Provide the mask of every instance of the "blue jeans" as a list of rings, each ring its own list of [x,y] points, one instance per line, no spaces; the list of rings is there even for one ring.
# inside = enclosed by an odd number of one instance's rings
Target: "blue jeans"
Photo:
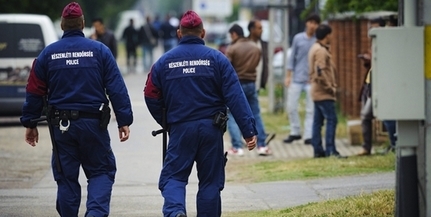
[[[390,142],[392,147],[395,147],[397,139],[396,132],[396,121],[394,120],[384,120],[383,123],[384,124],[389,136]]]
[[[256,127],[258,133],[257,138],[257,146],[262,147],[266,146],[265,141],[266,135],[261,117],[260,113],[260,109],[256,87],[254,82],[249,82],[241,84],[242,88],[247,99],[255,119]],[[234,118],[230,114],[228,121],[228,130],[230,135],[233,148],[241,148],[243,145],[241,136],[241,132]]]
[[[150,45],[143,45],[143,67],[145,71],[149,71],[153,63],[153,51],[154,47]]]
[[[173,48],[178,44],[178,39],[176,38],[172,38],[168,39],[165,39],[163,42],[164,51],[165,53],[172,49]]]
[[[337,122],[337,118],[335,106],[335,101],[331,100],[324,100],[322,101],[314,101],[314,115],[312,135],[312,143],[314,150],[314,155],[320,155],[325,153],[327,157],[328,156],[339,153],[336,151],[335,142],[335,135]],[[325,138],[326,152],[322,145],[321,129],[324,123],[326,118],[326,133]]]

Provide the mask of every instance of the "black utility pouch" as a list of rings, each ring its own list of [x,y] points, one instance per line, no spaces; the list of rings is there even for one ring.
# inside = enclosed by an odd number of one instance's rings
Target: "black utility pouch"
[[[213,121],[213,125],[214,125],[220,128],[224,133],[226,130],[227,122],[228,118],[226,114],[222,112],[218,112],[214,117]]]
[[[107,129],[107,127],[110,121],[111,117],[111,110],[108,105],[103,104],[105,105],[101,106],[101,112],[100,123],[99,125],[101,129]]]
[[[59,110],[53,109],[55,108],[51,105],[48,105],[46,109],[47,119],[49,119],[48,123],[52,125],[57,127],[59,126],[60,118],[60,114]]]

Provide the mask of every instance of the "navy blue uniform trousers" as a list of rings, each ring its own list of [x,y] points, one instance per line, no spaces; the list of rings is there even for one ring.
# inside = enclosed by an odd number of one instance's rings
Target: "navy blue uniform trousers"
[[[225,176],[225,158],[223,152],[223,132],[217,127],[212,125],[212,119],[204,119],[200,120],[174,124],[170,125],[169,143],[164,165],[161,174],[159,182],[159,188],[164,199],[163,213],[165,217],[173,217],[182,212],[186,214],[185,203],[186,187],[194,162],[196,162],[197,174],[199,180],[198,191],[196,198],[197,212],[198,217],[217,217],[221,216],[221,197],[220,192],[224,188]]]
[[[87,207],[86,216],[89,215],[96,217],[108,216],[111,194],[116,172],[116,165],[115,158],[110,145],[110,139],[108,130],[100,129],[98,119],[84,119],[72,120],[68,131],[61,133],[58,127],[53,126],[55,139],[62,169],[60,174],[56,169],[56,162],[53,154],[52,163],[52,168],[54,176],[58,186],[56,207],[59,214],[63,217],[77,217],[81,200],[81,187],[78,180],[80,165],[83,169],[88,180],[87,193]]]

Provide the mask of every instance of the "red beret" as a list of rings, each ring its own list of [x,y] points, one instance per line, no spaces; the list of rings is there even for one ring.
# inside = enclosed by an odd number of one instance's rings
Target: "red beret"
[[[63,18],[68,19],[81,17],[83,15],[82,10],[79,4],[75,2],[72,2],[65,6],[64,10],[63,8],[62,16]]]
[[[181,19],[180,24],[182,27],[187,28],[194,28],[199,26],[202,22],[202,21],[198,14],[193,11],[189,10],[190,11],[185,12]]]

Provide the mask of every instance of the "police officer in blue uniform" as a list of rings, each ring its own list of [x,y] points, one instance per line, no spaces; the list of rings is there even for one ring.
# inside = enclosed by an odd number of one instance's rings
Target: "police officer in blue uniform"
[[[34,147],[38,141],[37,124],[30,120],[41,117],[45,97],[47,101],[48,107],[47,113],[55,146],[52,163],[53,174],[58,186],[56,208],[60,216],[77,216],[81,198],[81,188],[78,179],[81,164],[88,181],[87,191],[88,191],[86,216],[100,217],[109,215],[109,209],[111,194],[116,172],[116,165],[115,158],[110,145],[110,138],[107,128],[110,118],[109,99],[112,103],[118,125],[120,141],[126,141],[130,135],[129,126],[133,121],[131,105],[127,90],[115,60],[110,50],[100,42],[85,38],[82,30],[84,26],[84,19],[82,11],[78,3],[72,2],[65,7],[62,14],[61,26],[64,31],[62,38],[58,41],[46,47],[34,61],[26,89],[27,93],[20,122],[26,127],[25,141]]]
[[[220,192],[224,188],[225,176],[225,158],[223,148],[223,135],[226,123],[217,121],[220,116],[225,117],[227,105],[237,121],[247,144],[248,149],[252,150],[256,145],[256,131],[254,118],[239,82],[235,71],[227,58],[220,52],[205,46],[203,39],[205,35],[202,22],[199,16],[194,11],[187,11],[180,20],[180,27],[177,33],[180,40],[178,46],[163,55],[153,66],[149,74],[144,91],[146,103],[150,112],[156,121],[162,125],[162,112],[165,107],[170,140],[159,182],[159,188],[164,198],[163,213],[165,217],[186,217],[185,190],[192,167],[195,161],[197,167],[199,183],[199,189],[197,195],[197,216],[202,217],[221,216],[221,201]]]

